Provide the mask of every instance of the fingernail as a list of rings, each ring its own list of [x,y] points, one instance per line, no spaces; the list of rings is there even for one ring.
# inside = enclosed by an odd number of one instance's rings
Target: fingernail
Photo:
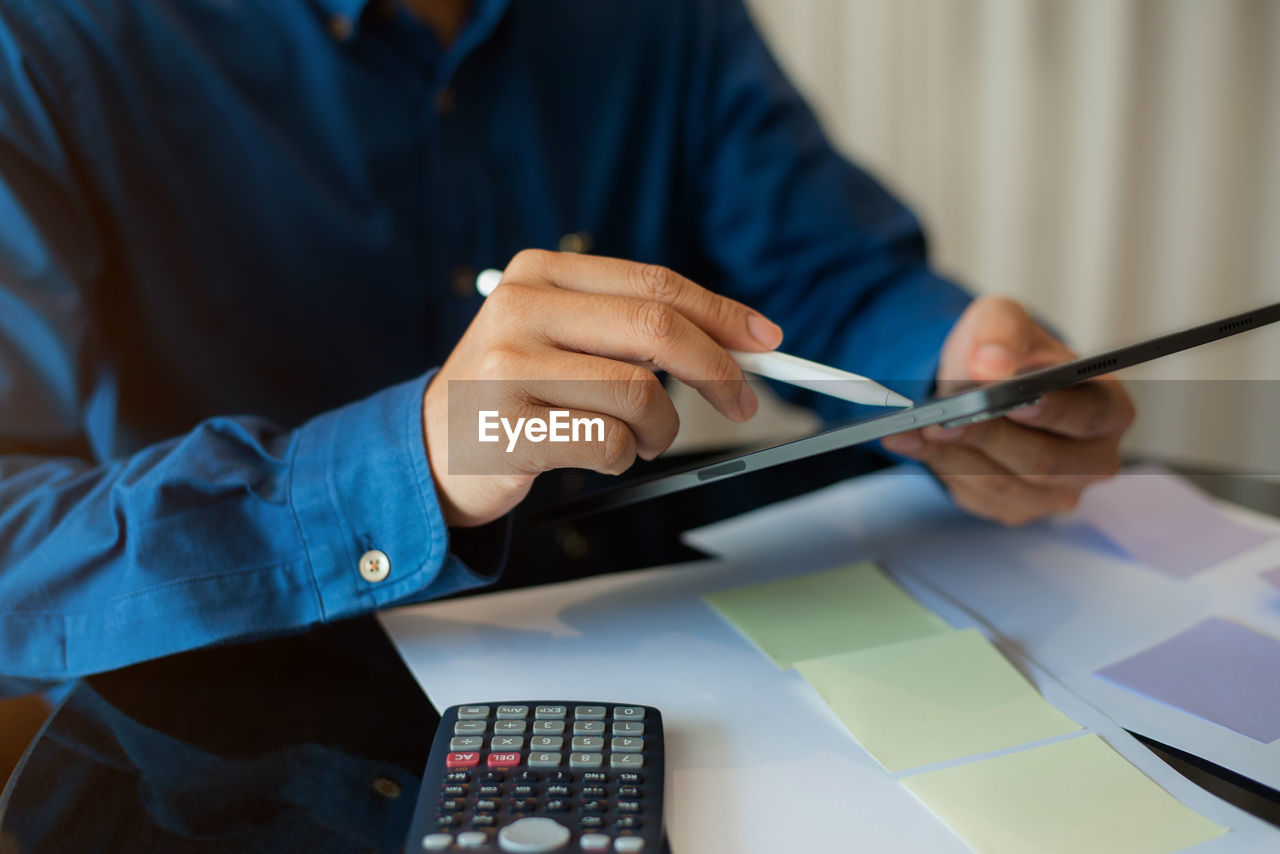
[[[892,452],[907,454],[918,453],[923,447],[923,442],[916,434],[900,434],[887,437],[882,440],[883,446]]]
[[[925,438],[934,441],[948,442],[956,440],[963,436],[964,432],[964,427],[943,427],[936,425],[930,425],[924,429]]]
[[[995,344],[986,344],[977,349],[974,355],[974,361],[984,372],[995,375],[1003,375],[1012,374],[1016,367],[1015,358],[1012,352],[1006,347]]]
[[[749,313],[747,322],[748,330],[754,339],[762,345],[770,349],[776,348],[782,341],[783,333],[780,327],[761,315],[754,313]]]
[[[739,406],[741,413],[742,420],[747,420],[754,416],[758,408],[758,398],[747,382],[743,381],[739,399]]]

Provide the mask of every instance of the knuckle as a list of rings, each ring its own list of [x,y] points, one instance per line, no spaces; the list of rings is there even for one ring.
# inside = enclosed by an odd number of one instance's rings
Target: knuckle
[[[505,280],[485,299],[484,307],[498,312],[504,316],[520,312],[528,305],[534,288],[516,281]]]
[[[635,415],[647,412],[654,406],[658,394],[663,392],[660,384],[653,374],[638,367],[631,376],[623,381],[619,403],[624,412]]]
[[[599,446],[599,471],[611,474],[621,474],[629,468],[634,459],[636,451],[636,443],[634,435],[624,424],[614,421],[606,431],[604,440]]]
[[[643,337],[652,341],[665,341],[673,335],[676,327],[676,311],[669,306],[659,302],[647,301],[639,304],[636,313],[635,326]]]
[[[515,351],[503,348],[494,348],[485,352],[481,358],[478,369],[480,379],[510,379],[517,375],[523,357]]]
[[[668,268],[653,264],[641,264],[636,267],[634,273],[634,282],[638,295],[643,299],[661,302],[669,302],[673,300],[679,291],[679,283],[676,274]]]
[[[520,251],[512,258],[507,267],[508,274],[513,271],[518,274],[526,271],[543,267],[548,263],[549,257],[553,254],[546,250],[531,248]]]

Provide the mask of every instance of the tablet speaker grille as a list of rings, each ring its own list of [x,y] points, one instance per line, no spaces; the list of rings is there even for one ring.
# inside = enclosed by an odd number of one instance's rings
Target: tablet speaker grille
[[[1218,330],[1221,334],[1253,325],[1254,318],[1250,316],[1227,323],[1219,325]]]
[[[1113,357],[1108,359],[1095,361],[1079,367],[1076,372],[1078,376],[1083,376],[1106,370],[1118,364],[1118,358]]]

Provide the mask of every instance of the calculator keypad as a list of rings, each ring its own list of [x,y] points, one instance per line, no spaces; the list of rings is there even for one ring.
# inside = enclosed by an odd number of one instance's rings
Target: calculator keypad
[[[449,736],[445,778],[436,796],[422,794],[436,803],[429,826],[418,840],[423,851],[448,851],[467,849],[524,851],[522,837],[554,829],[550,821],[571,833],[555,850],[627,852],[657,851],[657,844],[646,847],[646,828],[660,829],[661,791],[650,789],[640,772],[645,766],[645,750],[659,751],[661,731],[655,715],[656,738],[645,739],[646,707],[637,706],[512,703],[457,707]]]

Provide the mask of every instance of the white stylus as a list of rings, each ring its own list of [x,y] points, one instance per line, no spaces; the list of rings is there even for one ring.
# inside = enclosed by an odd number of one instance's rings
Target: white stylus
[[[907,407],[914,405],[911,400],[863,376],[776,351],[758,353],[729,350],[730,354],[743,371],[855,403],[874,406]],[[476,286],[479,293],[486,297],[498,286],[502,277],[502,270],[486,269],[477,275]]]

